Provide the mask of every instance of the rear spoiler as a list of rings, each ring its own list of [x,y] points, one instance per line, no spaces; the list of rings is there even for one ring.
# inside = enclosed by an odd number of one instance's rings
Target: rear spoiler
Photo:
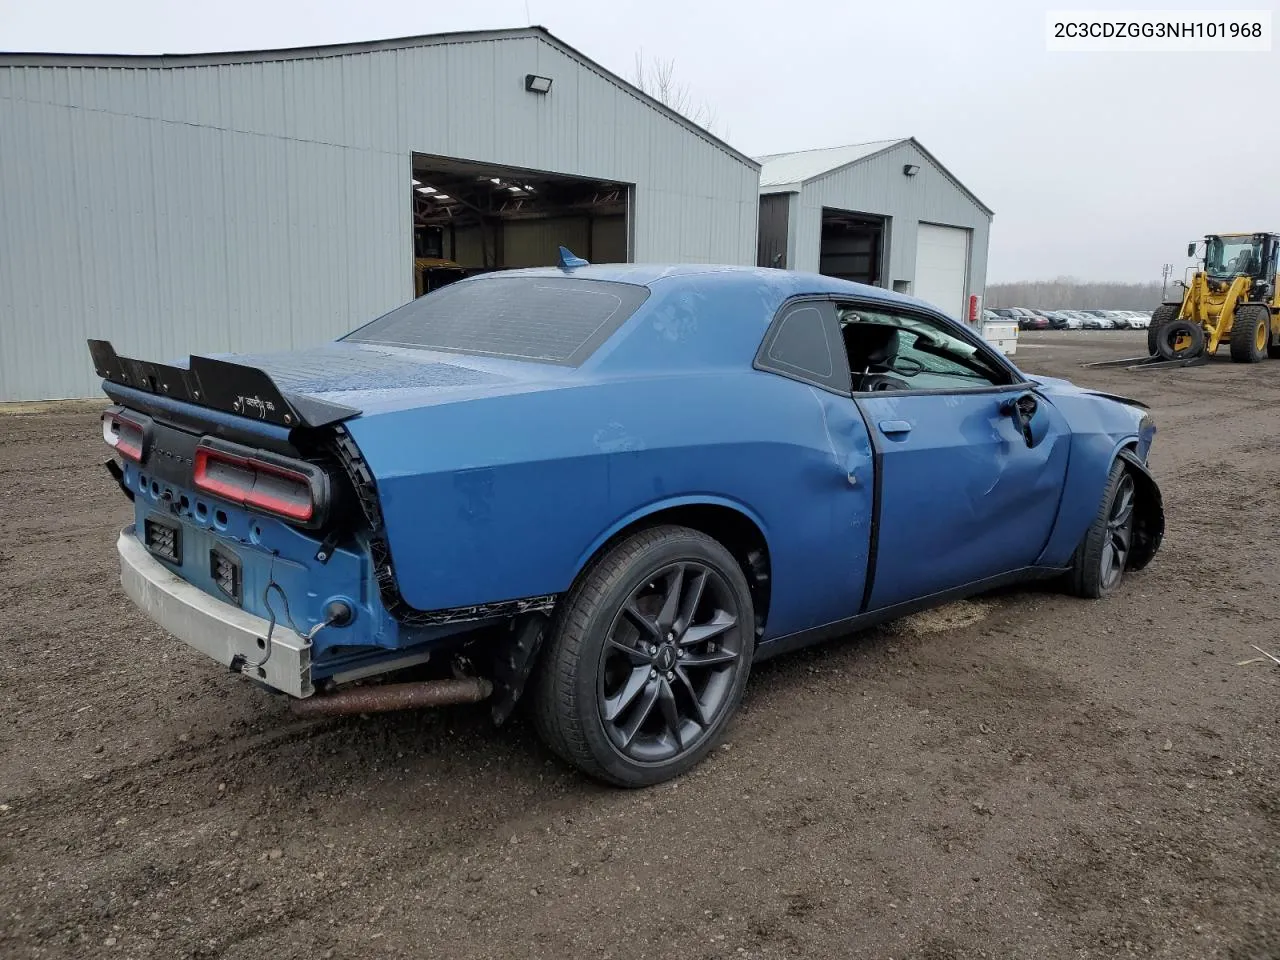
[[[186,368],[119,356],[109,341],[88,339],[88,347],[98,376],[111,383],[196,405],[271,423],[285,428],[302,427],[319,428],[357,416],[362,412],[354,408],[280,390],[268,374],[259,368],[217,359],[192,355]]]

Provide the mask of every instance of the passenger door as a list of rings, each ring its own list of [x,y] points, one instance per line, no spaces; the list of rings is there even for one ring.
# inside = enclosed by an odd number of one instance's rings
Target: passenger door
[[[976,338],[928,315],[889,314],[855,310],[856,322],[888,323],[898,328],[898,341],[885,366],[891,375],[874,380],[875,392],[865,392],[866,379],[854,370],[854,396],[870,430],[877,457],[878,524],[866,610],[876,610],[1004,574],[1033,564],[1047,541],[1056,518],[1067,465],[1070,432],[1064,418]]]

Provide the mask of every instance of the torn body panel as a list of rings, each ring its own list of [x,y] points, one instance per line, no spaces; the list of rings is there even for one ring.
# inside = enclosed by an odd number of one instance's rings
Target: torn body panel
[[[1071,426],[1069,463],[1053,532],[1036,561],[1040,565],[1054,567],[1068,564],[1085,533],[1097,515],[1109,473],[1116,457],[1125,449],[1141,450],[1133,456],[1139,463],[1143,462],[1151,437],[1142,435],[1143,418],[1141,409],[1099,397],[1074,387],[1064,381],[1055,381],[1052,387],[1042,387],[1047,397],[1063,414]]]

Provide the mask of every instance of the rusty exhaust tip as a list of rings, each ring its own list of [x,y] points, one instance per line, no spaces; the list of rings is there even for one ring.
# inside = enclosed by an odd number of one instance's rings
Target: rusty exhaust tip
[[[300,717],[311,717],[383,712],[477,702],[489,697],[493,690],[492,682],[484,678],[465,678],[367,686],[329,694],[318,694],[306,699],[290,701],[291,712]]]

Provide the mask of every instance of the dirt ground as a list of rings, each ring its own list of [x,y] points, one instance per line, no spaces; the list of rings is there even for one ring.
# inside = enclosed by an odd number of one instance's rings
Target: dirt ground
[[[645,792],[618,792],[585,782],[542,750],[525,724],[495,732],[481,708],[314,722],[293,720],[283,704],[163,636],[118,593],[113,539],[130,512],[105,473],[94,407],[61,407],[0,415],[0,650],[0,958],[171,958],[630,957],[1107,958],[1111,957],[1280,959],[1280,666],[1254,662],[1253,644],[1279,652],[1280,490],[1280,362],[1147,373],[1079,369],[1078,361],[1140,352],[1140,333],[1025,334],[1017,358],[1025,368],[1136,396],[1150,404],[1160,427],[1152,462],[1164,489],[1169,525],[1163,553],[1110,600],[1087,604],[1044,588],[999,593],[762,665],[724,747],[689,777]]]

